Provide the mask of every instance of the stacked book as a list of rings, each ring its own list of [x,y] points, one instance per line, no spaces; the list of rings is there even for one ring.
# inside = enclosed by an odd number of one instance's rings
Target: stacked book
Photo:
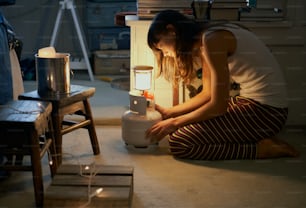
[[[141,19],[153,19],[156,14],[163,10],[169,9],[176,10],[182,13],[187,14],[191,14],[192,12],[191,6],[192,0],[138,0],[137,3],[137,14],[140,20]]]
[[[238,21],[239,19],[239,11],[243,8],[247,8],[247,1],[245,0],[214,0],[212,3],[210,14],[210,18],[212,21],[217,20],[221,20]]]
[[[166,0],[168,1],[162,0],[137,0],[137,14],[140,19],[151,19],[158,13],[163,10],[168,9],[176,10],[181,12],[185,14],[192,15],[193,13],[192,8],[192,4],[193,0]],[[240,8],[247,7],[247,0],[211,0],[210,20],[239,20],[239,12]]]
[[[285,13],[282,9],[276,8],[252,8],[248,10],[242,10],[240,13],[240,21],[281,21],[285,20]]]

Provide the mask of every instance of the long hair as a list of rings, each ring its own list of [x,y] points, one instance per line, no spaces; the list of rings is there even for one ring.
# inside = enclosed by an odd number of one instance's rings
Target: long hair
[[[162,75],[165,79],[173,83],[179,79],[183,79],[185,81],[191,78],[194,75],[192,51],[194,45],[198,40],[195,38],[203,31],[203,27],[202,27],[191,18],[184,15],[179,12],[172,10],[164,10],[155,16],[151,25],[148,32],[147,41],[148,45],[152,50],[156,58],[157,63],[158,67],[158,76]],[[162,51],[156,47],[157,43],[160,41],[161,37],[167,33],[167,25],[172,24],[175,28],[176,38],[176,57],[164,57]]]
[[[225,20],[213,23],[206,21],[202,22],[198,22],[191,18],[177,11],[171,10],[164,10],[157,14],[153,20],[148,32],[147,41],[148,45],[152,50],[156,58],[158,70],[157,72],[157,76],[163,76],[166,80],[171,82],[175,84],[179,80],[183,80],[186,84],[195,77],[195,70],[198,70],[193,68],[193,53],[192,53],[194,45],[199,39],[204,31],[219,27],[220,26],[233,27],[239,27],[243,29],[249,30],[248,28],[242,25]],[[162,36],[167,34],[167,25],[172,24],[175,30],[176,36],[176,57],[167,57],[163,56],[163,52],[156,47]]]

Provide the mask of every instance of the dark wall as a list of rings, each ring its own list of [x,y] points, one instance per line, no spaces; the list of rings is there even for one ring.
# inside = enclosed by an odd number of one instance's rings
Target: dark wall
[[[23,43],[22,58],[33,57],[38,50],[40,48],[49,46],[57,15],[59,8],[59,0],[16,0],[16,4],[11,6],[4,6],[0,8],[2,12],[13,27],[18,38],[22,40]],[[82,56],[82,54],[79,42],[70,10],[62,10],[63,14],[58,32],[57,39],[55,46],[56,51],[69,53],[73,56]],[[83,22],[83,18],[85,9],[85,0],[75,0],[76,9],[79,19],[79,23],[82,28],[85,29]],[[87,31],[83,30],[84,34]],[[86,33],[84,37],[86,39]]]

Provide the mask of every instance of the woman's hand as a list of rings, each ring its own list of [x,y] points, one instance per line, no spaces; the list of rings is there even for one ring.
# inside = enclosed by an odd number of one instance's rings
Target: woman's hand
[[[170,117],[168,112],[167,109],[157,104],[155,104],[155,110],[156,110],[162,115],[162,119],[166,119]]]
[[[173,132],[178,128],[174,125],[173,118],[168,118],[170,119],[163,120],[155,124],[150,128],[146,131],[146,138],[151,140],[151,142],[157,142],[161,141],[164,137]]]

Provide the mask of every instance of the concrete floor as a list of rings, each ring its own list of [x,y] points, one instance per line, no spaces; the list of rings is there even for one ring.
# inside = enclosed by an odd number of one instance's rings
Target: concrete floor
[[[64,136],[63,144],[64,156],[64,163],[71,164],[81,163],[86,164],[93,162],[106,165],[130,165],[134,167],[134,194],[132,208],[197,208],[201,207],[214,208],[235,208],[239,207],[258,208],[306,208],[306,202],[306,132],[305,128],[295,127],[286,128],[279,136],[293,145],[303,154],[298,158],[287,158],[247,161],[200,161],[178,160],[172,157],[168,152],[168,145],[166,140],[162,141],[158,146],[154,146],[144,149],[135,148],[131,146],[126,146],[121,137],[120,117],[127,108],[128,102],[128,96],[126,91],[110,88],[109,83],[98,81],[92,82],[76,80],[72,83],[96,86],[96,94],[91,100],[92,109],[97,124],[109,124],[107,125],[97,125],[96,129],[101,149],[101,155],[93,156],[87,132],[82,129],[73,132]],[[34,198],[31,174],[24,172],[14,172],[10,178],[0,182],[0,207],[34,207]],[[44,159],[44,169],[45,189],[51,181],[46,159]],[[26,90],[35,89],[35,83],[25,83]]]

